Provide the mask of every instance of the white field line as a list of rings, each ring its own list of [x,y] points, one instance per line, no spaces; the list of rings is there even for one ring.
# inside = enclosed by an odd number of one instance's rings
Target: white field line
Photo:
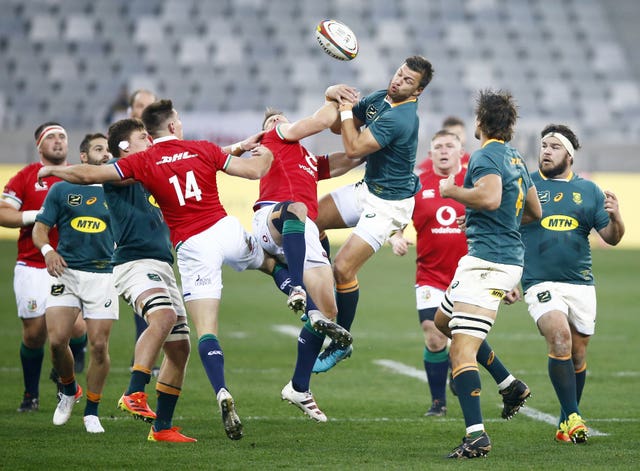
[[[396,361],[382,359],[378,360],[374,360],[374,364],[390,370],[395,373],[414,378],[416,378],[424,382],[427,382],[425,372],[423,371]],[[528,406],[524,406],[520,409],[520,413],[535,420],[545,422],[551,425],[557,425],[557,417],[537,410]],[[593,436],[607,436],[608,434],[589,427],[590,433]]]

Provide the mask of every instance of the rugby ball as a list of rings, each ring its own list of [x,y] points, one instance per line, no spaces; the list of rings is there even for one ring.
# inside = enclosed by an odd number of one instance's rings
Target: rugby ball
[[[335,20],[324,20],[318,24],[315,32],[316,38],[325,53],[338,60],[347,61],[354,59],[358,53],[358,42],[356,37],[352,30],[344,24]]]

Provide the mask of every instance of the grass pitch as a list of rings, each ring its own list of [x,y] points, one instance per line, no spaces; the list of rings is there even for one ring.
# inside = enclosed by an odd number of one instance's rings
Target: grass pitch
[[[297,321],[270,279],[257,272],[236,273],[225,269],[220,334],[225,354],[226,378],[245,427],[245,437],[236,443],[226,438],[214,396],[194,348],[174,423],[199,441],[194,444],[148,443],[146,437],[150,426],[116,411],[116,402],[129,382],[128,366],[133,352],[134,326],[131,311],[124,303],[110,343],[112,367],[99,412],[106,434],[87,435],[82,424],[84,401],[77,405],[67,425],[55,428],[51,421],[56,402],[54,385],[47,379],[51,363],[47,352],[42,372],[40,412],[17,414],[23,388],[18,352],[21,327],[16,315],[12,283],[15,248],[14,241],[0,241],[0,291],[3,301],[0,328],[0,469],[238,469],[458,469],[463,466],[494,470],[533,469],[636,469],[640,460],[640,408],[633,393],[640,383],[637,268],[640,264],[640,251],[598,250],[593,254],[599,304],[598,326],[589,348],[587,383],[580,408],[594,434],[585,445],[557,444],[553,439],[559,406],[547,375],[546,346],[522,304],[502,308],[488,340],[508,368],[531,387],[534,396],[511,422],[500,419],[501,401],[491,377],[483,371],[483,414],[494,448],[487,458],[464,464],[443,459],[464,435],[464,423],[456,397],[448,396],[448,415],[442,418],[422,417],[429,405],[422,363],[422,337],[414,305],[414,252],[403,258],[394,257],[387,246],[360,273],[361,297],[354,329],[354,355],[329,373],[313,376],[311,388],[330,422],[318,425],[305,417],[298,409],[280,400],[280,390],[290,378],[295,361]],[[147,388],[154,408],[153,381]],[[79,375],[80,384],[85,385],[85,374]]]

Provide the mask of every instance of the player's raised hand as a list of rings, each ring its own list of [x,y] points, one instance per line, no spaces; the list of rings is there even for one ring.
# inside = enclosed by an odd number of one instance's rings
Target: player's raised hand
[[[332,101],[336,101],[338,104],[342,104],[346,102],[351,103],[356,103],[360,99],[360,95],[357,89],[354,88],[345,84],[337,84],[331,86],[327,88],[325,92],[325,96],[328,100]]]
[[[604,190],[605,199],[604,204],[604,209],[609,213],[610,217],[614,215],[619,215],[619,205],[618,200],[616,196],[612,191],[608,190]]]

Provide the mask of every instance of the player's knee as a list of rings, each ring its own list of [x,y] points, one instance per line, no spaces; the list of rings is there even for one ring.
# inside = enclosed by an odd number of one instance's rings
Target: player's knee
[[[336,257],[333,264],[333,272],[336,283],[341,284],[347,283],[354,280],[356,275],[355,271],[352,268],[344,259],[340,257]]]
[[[564,358],[569,356],[572,352],[571,341],[571,337],[569,332],[560,331],[556,331],[547,337],[548,346],[550,354],[555,357]]]
[[[294,202],[289,204],[287,210],[288,218],[292,218],[294,216],[299,220],[304,222],[306,219],[308,213],[307,208],[305,204],[301,202]]]
[[[189,340],[190,329],[185,320],[181,320],[176,322],[171,331],[167,337],[164,343],[172,342],[176,342],[185,340]]]
[[[99,364],[102,364],[107,361],[108,357],[108,337],[100,337],[98,338],[94,338],[90,343],[90,354],[95,362]]]
[[[172,323],[175,323],[176,318],[176,314],[173,307],[169,293],[165,290],[160,290],[152,293],[139,300],[137,304],[141,317],[148,321],[152,315],[156,318],[155,314],[161,311],[169,311],[164,315],[173,316]]]

